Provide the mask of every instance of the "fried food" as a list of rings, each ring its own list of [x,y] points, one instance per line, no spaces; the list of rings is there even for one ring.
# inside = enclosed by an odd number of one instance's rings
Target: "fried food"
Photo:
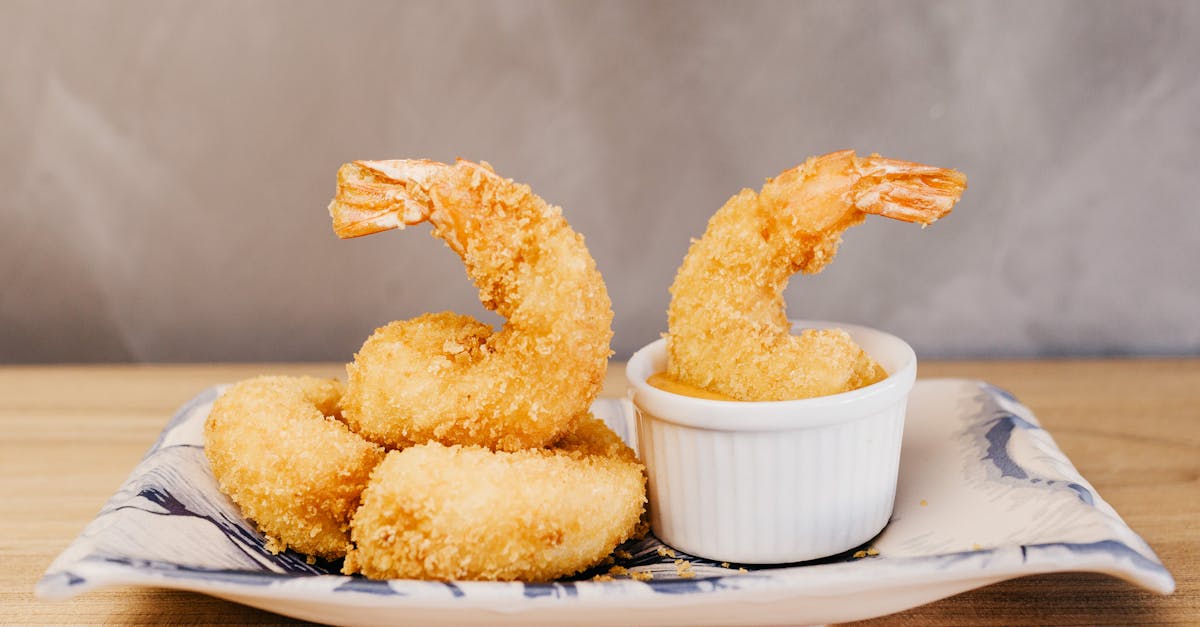
[[[593,456],[613,459],[641,465],[635,452],[615,433],[602,421],[588,412],[577,417],[571,429],[554,444],[553,449],[558,452],[575,456]]]
[[[341,166],[336,197],[329,207],[337,235],[353,237],[425,222],[462,258],[484,305],[508,319],[500,331],[469,317],[444,311],[381,326],[363,345],[348,368],[348,385],[308,378],[262,377],[238,383],[217,401],[206,425],[206,451],[220,487],[267,536],[274,550],[289,548],[328,559],[345,557],[344,571],[374,577],[543,581],[574,573],[598,563],[623,541],[645,530],[646,472],[634,453],[589,410],[605,379],[613,314],[607,291],[581,236],[572,231],[557,208],[548,205],[525,186],[497,176],[488,165],[462,161],[449,165],[428,161],[359,161]]]
[[[349,522],[372,470],[384,458],[384,450],[356,435],[337,419],[343,386],[337,381],[305,377],[265,376],[238,382],[217,399],[205,425],[205,450],[219,487],[268,538],[268,548],[277,552],[287,548],[328,559],[342,558],[350,548]]]
[[[584,415],[559,448],[496,452],[477,446],[447,446],[431,443],[391,452],[374,473],[352,522],[352,537],[356,546],[345,559],[344,573],[359,572],[371,578],[412,578],[450,580],[546,581],[576,573],[597,563],[639,531],[645,500],[645,471],[630,449],[599,421]]]
[[[348,367],[347,393],[343,403],[346,422],[366,438],[392,448],[431,442],[474,445],[508,451],[549,445],[567,431],[574,417],[586,411],[600,390],[606,370],[613,315],[607,289],[581,237],[570,228],[557,207],[549,206],[526,186],[497,176],[488,165],[462,161],[449,165],[424,160],[358,161],[341,166],[336,196],[329,208],[337,235],[354,237],[429,221],[435,235],[461,256],[483,304],[508,319],[499,331],[469,317],[450,313],[430,314],[380,327],[366,342]]]
[[[671,288],[672,299],[668,311],[668,375],[677,381],[745,401],[789,400],[832,394],[855,389],[882,379],[887,375],[843,330],[805,330],[799,335],[791,334],[782,294],[790,278],[795,272],[817,273],[834,258],[844,230],[864,221],[868,213],[927,225],[949,213],[966,187],[966,177],[957,171],[879,157],[859,157],[852,151],[842,151],[810,159],[766,182],[759,194],[747,189],[732,197],[710,220],[703,237],[692,244]]]

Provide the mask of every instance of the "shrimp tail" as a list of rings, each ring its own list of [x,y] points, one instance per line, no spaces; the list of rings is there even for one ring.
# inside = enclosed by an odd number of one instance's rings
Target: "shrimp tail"
[[[926,226],[950,213],[966,188],[968,179],[961,172],[917,163],[884,158],[874,153],[866,158],[854,158],[854,167],[859,178],[850,191],[850,203],[858,210],[907,222],[915,222]]]
[[[431,160],[388,160],[384,161],[357,161],[344,164],[338,171],[337,192],[329,207],[335,234],[342,239],[357,237],[418,224],[428,219],[433,207],[428,191],[431,181],[447,166]]]

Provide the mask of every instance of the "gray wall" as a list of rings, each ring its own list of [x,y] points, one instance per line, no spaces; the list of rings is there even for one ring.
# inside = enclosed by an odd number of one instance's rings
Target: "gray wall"
[[[878,218],[849,232],[837,261],[822,276],[796,278],[788,293],[790,314],[882,326],[909,339],[926,357],[1200,353],[1196,153],[1200,140],[1200,2],[540,3],[0,2],[0,362],[97,361],[346,360],[377,324],[427,311],[483,312],[457,258],[423,229],[348,241],[334,238],[325,209],[340,162],[363,158],[483,159],[559,206],[586,240],[607,281],[616,311],[614,348],[620,358],[664,330],[668,287],[687,245],[725,198],[813,155],[845,147],[958,168],[970,176],[970,188],[953,216],[924,230]]]

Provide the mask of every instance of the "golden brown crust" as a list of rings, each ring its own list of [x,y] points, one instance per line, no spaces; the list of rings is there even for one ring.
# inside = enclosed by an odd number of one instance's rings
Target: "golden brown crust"
[[[644,504],[644,480],[641,464],[595,455],[570,455],[545,449],[529,449],[514,453],[496,452],[480,447],[445,447],[440,444],[425,444],[390,454],[374,472],[352,524],[355,547],[346,558],[346,573],[359,572],[373,578],[392,578],[547,581],[582,571],[603,559],[636,532]]]
[[[601,420],[588,412],[577,416],[570,430],[554,443],[552,449],[566,454],[580,456],[596,456],[610,458],[640,465],[636,453],[614,432]]]
[[[266,376],[234,385],[216,404],[206,425],[206,449],[220,486],[268,536],[268,545],[330,558],[346,555],[345,570],[373,577],[398,577],[544,580],[575,572],[601,560],[619,543],[640,530],[645,500],[645,471],[631,450],[587,411],[602,385],[610,352],[612,312],[605,286],[581,237],[569,228],[559,209],[548,205],[526,187],[496,176],[487,165],[460,162],[452,166],[423,161],[360,161],[342,166],[330,212],[338,236],[353,237],[425,221],[462,258],[485,306],[508,318],[500,332],[470,318],[446,312],[385,325],[367,340],[348,369],[347,394],[336,381]],[[386,455],[382,446],[409,447]]]
[[[572,440],[572,450],[532,449],[515,452],[494,452],[480,447],[428,444],[390,453],[374,472],[351,526],[356,547],[345,559],[344,573],[359,572],[371,578],[412,578],[450,580],[546,581],[576,573],[598,563],[622,542],[637,534],[645,502],[645,481],[643,465],[610,444],[615,435],[602,435],[589,423],[587,432]],[[613,451],[614,456],[597,453]]]
[[[277,377],[264,376],[236,383],[216,401],[205,425],[205,450],[219,487],[269,539],[268,545],[280,550],[287,548],[328,559],[341,558],[349,549],[349,523],[371,471],[383,458],[384,450],[358,437],[336,418],[343,386],[337,381],[303,377]]]
[[[844,392],[882,379],[887,374],[842,330],[809,330],[797,335],[791,334],[782,294],[793,273],[817,273],[834,258],[844,230],[862,222],[868,213],[927,224],[949,213],[965,188],[966,178],[956,171],[878,157],[859,158],[851,150],[813,158],[767,182],[759,193],[743,189],[711,217],[704,236],[692,244],[671,287],[672,298],[668,313],[668,374],[678,381],[745,401],[788,400]]]
[[[471,318],[450,313],[430,314],[382,327],[365,343],[348,370],[348,394],[344,404],[347,422],[367,438],[393,448],[432,441],[448,444],[470,444],[508,451],[548,445],[568,429],[574,416],[586,411],[602,386],[610,352],[612,310],[606,287],[581,237],[569,227],[558,208],[546,204],[527,187],[495,175],[487,166],[461,161],[451,166],[423,160],[350,163],[339,174],[339,192],[331,208],[341,232],[358,232],[350,224],[368,225],[374,230],[429,220],[435,235],[461,256],[485,306],[508,319],[499,332]]]

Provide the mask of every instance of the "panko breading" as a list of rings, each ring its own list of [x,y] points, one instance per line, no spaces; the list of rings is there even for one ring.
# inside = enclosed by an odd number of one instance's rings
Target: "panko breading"
[[[265,376],[238,382],[217,399],[205,425],[205,451],[220,488],[269,539],[268,547],[278,551],[286,548],[332,560],[344,556],[350,547],[349,522],[372,470],[384,458],[384,450],[351,432],[337,417],[342,386],[338,381],[304,377]]]
[[[509,451],[549,445],[567,431],[574,417],[587,410],[600,390],[606,372],[613,315],[607,289],[581,236],[571,229],[557,207],[550,206],[527,187],[497,176],[487,165],[462,161],[449,165],[420,160],[359,161],[343,165],[338,174],[337,194],[329,208],[337,235],[350,238],[429,221],[435,235],[461,256],[483,304],[508,319],[499,331],[466,316],[449,313],[429,314],[382,327],[365,343],[348,369],[348,392],[343,404],[346,422],[367,439],[395,448],[434,441],[446,444],[471,444]]]
[[[591,413],[587,412],[577,417],[571,429],[553,445],[553,449],[563,453],[574,455],[607,457],[641,465],[635,452],[614,432],[601,420],[594,417]]]
[[[600,561],[620,543],[645,529],[646,473],[632,451],[588,412],[605,379],[613,315],[606,287],[580,235],[572,230],[557,207],[550,206],[524,186],[496,175],[486,163],[414,161],[354,161],[339,169],[337,194],[329,208],[337,235],[349,238],[425,222],[461,257],[484,305],[508,319],[499,331],[471,318],[446,311],[382,326],[365,342],[349,366],[345,395],[340,383],[307,378],[263,377],[236,384],[217,402],[206,425],[206,450],[220,487],[270,539],[268,546],[332,559],[345,556],[344,571],[375,578],[398,577],[540,581],[578,572]]]
[[[588,416],[582,423],[586,432],[570,440],[565,449],[531,449],[514,452],[495,452],[479,447],[426,444],[390,453],[374,472],[352,523],[352,537],[357,547],[348,554],[343,571],[375,578],[412,578],[450,580],[500,580],[545,581],[577,573],[603,560],[622,542],[637,534],[645,503],[645,470],[627,447],[611,447],[616,435]]]
[[[966,177],[956,171],[878,157],[859,157],[849,150],[816,157],[767,181],[759,193],[743,189],[713,215],[702,238],[693,242],[671,287],[672,298],[668,312],[668,375],[679,382],[744,401],[790,400],[844,392],[879,381],[888,374],[841,329],[808,330],[792,335],[782,296],[790,277],[797,272],[817,273],[834,258],[844,230],[864,221],[869,213],[926,225],[949,213],[966,187]]]

